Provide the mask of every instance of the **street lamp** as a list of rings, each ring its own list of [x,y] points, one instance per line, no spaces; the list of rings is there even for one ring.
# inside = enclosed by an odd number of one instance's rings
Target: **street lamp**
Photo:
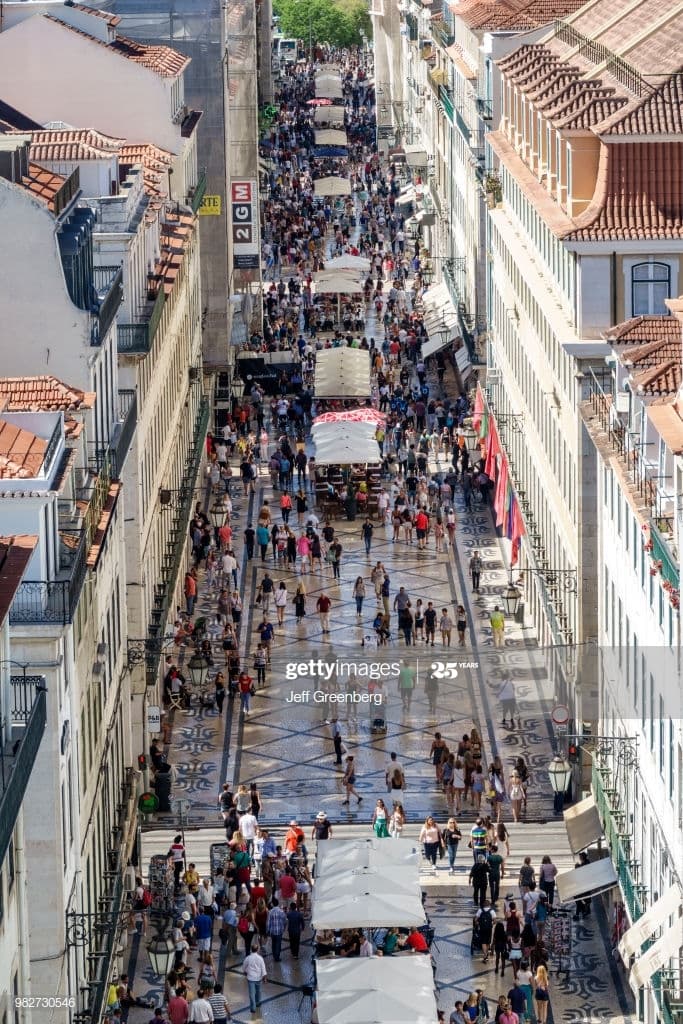
[[[229,515],[229,507],[217,498],[209,510],[209,517],[213,527],[217,530],[224,526]]]
[[[554,794],[554,811],[557,815],[562,812],[564,801],[564,796],[570,782],[572,774],[572,768],[566,760],[561,754],[557,753],[554,757],[548,768],[548,772],[552,789]]]
[[[522,595],[519,589],[510,581],[503,596],[503,601],[505,612],[508,617],[514,618],[518,611]]]
[[[209,667],[208,660],[196,651],[190,658],[188,662],[188,667],[193,687],[201,691],[205,682]]]
[[[166,933],[166,921],[162,920],[157,926],[157,933],[147,945],[147,951],[151,967],[156,976],[166,978],[172,968],[175,958],[175,945],[170,935]]]

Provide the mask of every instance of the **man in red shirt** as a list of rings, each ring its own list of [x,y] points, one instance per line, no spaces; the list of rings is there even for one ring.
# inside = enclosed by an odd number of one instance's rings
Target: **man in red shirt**
[[[420,549],[425,549],[427,533],[429,526],[429,518],[426,512],[422,509],[420,509],[415,518],[415,524],[419,550]]]
[[[290,825],[285,835],[284,844],[284,852],[288,857],[297,852],[297,846],[299,842],[299,838],[304,839],[304,832],[294,819],[290,821]]]
[[[323,592],[319,597],[317,601],[316,607],[320,617],[321,625],[323,634],[330,634],[329,623],[329,612],[331,605],[331,599]]]
[[[175,995],[168,1001],[168,1015],[170,1024],[186,1024],[189,1016],[189,1006],[187,1001],[182,994],[182,989],[177,989]]]
[[[423,934],[413,927],[410,932],[404,944],[407,947],[418,953],[426,954],[430,951],[426,940]]]
[[[249,716],[250,704],[250,698],[252,694],[253,680],[246,672],[241,672],[238,678],[238,689],[240,694],[241,704],[241,710],[244,712],[245,716]]]

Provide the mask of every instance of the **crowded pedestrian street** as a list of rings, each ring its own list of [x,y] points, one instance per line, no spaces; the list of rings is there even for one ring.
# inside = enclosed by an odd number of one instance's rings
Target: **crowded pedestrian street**
[[[612,926],[598,898],[560,904],[553,878],[576,865],[548,770],[556,750],[551,661],[530,628],[504,610],[509,545],[496,522],[476,408],[476,368],[464,382],[452,351],[423,360],[425,267],[430,255],[406,230],[408,211],[398,200],[407,180],[375,148],[372,54],[325,50],[286,68],[279,82],[278,112],[262,139],[269,187],[263,213],[264,331],[245,346],[244,356],[285,353],[300,368],[269,391],[249,378],[224,423],[209,436],[190,534],[193,560],[162,669],[163,726],[150,754],[154,774],[171,775],[170,800],[143,822],[138,871],[143,892],[154,889],[148,869],[171,855],[177,868],[169,896],[176,961],[165,988],[149,962],[143,902],[131,918],[126,970],[137,1001],[126,1005],[131,1024],[150,1020],[150,1007],[163,1005],[172,1024],[184,1024],[182,1000],[211,989],[213,1019],[227,1000],[233,1021],[315,1021],[315,956],[324,957],[328,940],[349,956],[394,951],[395,929],[364,926],[363,935],[331,939],[311,925],[319,847],[328,840],[408,839],[416,852],[438,1008],[449,1021],[578,1022],[629,1019],[632,997],[612,953]],[[316,392],[325,355],[348,352],[370,365],[369,392],[349,398],[343,374],[324,398]],[[378,458],[324,459],[318,424],[345,437],[350,414],[359,414]],[[348,259],[344,292],[322,288],[327,265]],[[348,134],[338,157],[315,136],[341,128]],[[344,183],[335,195],[315,187],[328,177]],[[343,113],[326,117],[328,94]],[[411,946],[412,934],[406,927],[397,944]],[[324,71],[340,88],[320,86]],[[278,892],[287,920],[272,901]]]

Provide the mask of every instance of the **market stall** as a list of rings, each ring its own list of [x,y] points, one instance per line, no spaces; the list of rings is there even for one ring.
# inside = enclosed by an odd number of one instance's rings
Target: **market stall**
[[[314,192],[316,196],[346,196],[351,194],[351,184],[348,178],[332,175],[314,180]]]
[[[317,1017],[319,1024],[373,1024],[390,1021],[394,1024],[436,1024],[438,1017],[435,999],[432,966],[429,957],[407,955],[386,958],[378,957],[323,960],[316,964],[317,986]]]
[[[357,398],[365,400],[370,396],[371,390],[369,354],[367,350],[348,348],[323,349],[317,354],[314,379],[314,391],[316,398]],[[327,291],[335,291],[331,287]]]
[[[336,840],[332,839],[318,845],[316,856],[316,879],[320,880],[334,873],[360,868],[381,868],[410,865],[415,868],[419,865],[420,857],[419,843],[408,839],[397,839],[390,843],[372,836],[364,839],[352,840]]]

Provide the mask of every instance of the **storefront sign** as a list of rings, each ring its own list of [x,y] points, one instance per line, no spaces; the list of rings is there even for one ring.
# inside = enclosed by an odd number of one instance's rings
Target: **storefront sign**
[[[161,710],[159,706],[147,706],[147,730],[149,734],[155,734],[161,731]]]
[[[203,198],[198,212],[200,216],[220,216],[222,208],[222,197],[219,195],[205,195]]]
[[[257,204],[257,184],[255,180],[232,181],[230,186],[231,206],[231,225],[233,248],[233,268],[238,269],[257,269],[259,265],[258,215]]]

